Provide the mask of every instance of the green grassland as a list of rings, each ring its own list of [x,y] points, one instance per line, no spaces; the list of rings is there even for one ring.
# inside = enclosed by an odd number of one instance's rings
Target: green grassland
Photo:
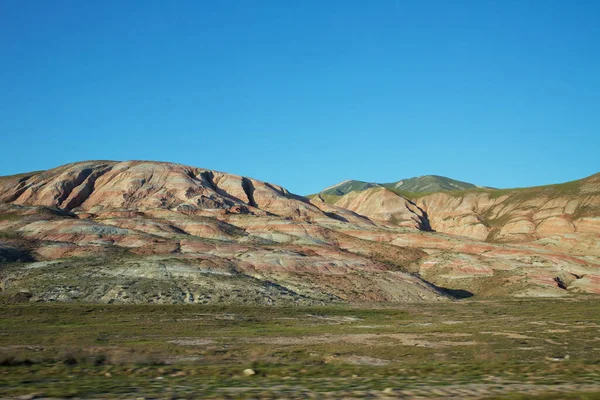
[[[592,296],[566,300],[530,299],[471,301],[396,306],[272,307],[169,305],[5,304],[0,309],[0,397],[30,395],[53,397],[108,398],[321,398],[429,398],[446,397],[469,398],[566,398],[589,399],[600,398],[600,300]],[[252,369],[256,375],[244,376],[244,369]]]

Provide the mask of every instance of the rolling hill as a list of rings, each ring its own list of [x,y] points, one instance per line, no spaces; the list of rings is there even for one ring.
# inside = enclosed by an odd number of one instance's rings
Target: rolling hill
[[[0,301],[71,301],[112,303],[277,304],[379,303],[445,301],[466,293],[478,296],[567,296],[579,293],[600,293],[600,174],[575,182],[536,188],[505,190],[478,188],[432,193],[411,193],[378,185],[350,191],[332,203],[317,195],[311,199],[293,194],[281,186],[246,177],[172,163],[145,161],[86,161],[35,172],[0,178]],[[425,188],[432,180],[426,179],[416,187]],[[342,191],[360,186],[349,183]]]
[[[479,187],[473,184],[435,175],[426,175],[417,177],[402,179],[398,181],[386,183],[378,183],[353,180],[347,180],[322,190],[318,195],[330,202],[332,202],[349,193],[356,191],[362,191],[373,188],[381,187],[408,192],[428,193],[432,192],[462,190]],[[318,194],[307,196],[312,198]]]

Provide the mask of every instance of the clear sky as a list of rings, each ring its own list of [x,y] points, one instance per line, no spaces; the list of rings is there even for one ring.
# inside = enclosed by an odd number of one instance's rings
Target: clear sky
[[[0,175],[50,168],[69,162],[93,159],[170,161],[239,174],[278,184],[304,195],[346,179],[386,182],[426,174],[437,174],[482,185],[512,187],[554,183],[580,178],[600,171],[600,0],[508,0],[486,1],[329,0],[129,1],[1,0],[0,5]]]

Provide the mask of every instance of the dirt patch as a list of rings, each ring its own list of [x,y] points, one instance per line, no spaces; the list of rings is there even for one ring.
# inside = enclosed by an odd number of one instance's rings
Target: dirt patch
[[[324,316],[314,315],[308,314],[307,316],[310,318],[316,319],[320,321],[323,321],[335,324],[348,323],[354,322],[362,320],[361,318],[348,316]]]
[[[349,334],[310,336],[284,337],[268,337],[250,338],[246,339],[247,342],[280,345],[313,345],[334,343],[338,343],[342,342],[373,346],[389,345],[391,344],[405,346],[427,347],[434,348],[450,346],[467,346],[476,345],[478,342],[471,341],[467,342],[463,341],[450,341],[424,340],[423,335],[411,334],[377,334],[365,333],[363,334]],[[438,334],[441,336],[450,336],[446,334]],[[456,334],[462,336],[469,334]]]
[[[166,365],[167,364],[177,364],[196,363],[202,359],[202,357],[196,356],[182,356],[180,357],[172,357],[165,360]]]
[[[208,339],[191,338],[189,339],[182,339],[170,340],[166,342],[184,346],[204,346],[212,344],[216,343],[215,342],[214,340]]]
[[[544,326],[548,324],[547,322],[541,321],[532,321],[528,322],[529,324],[539,326]]]
[[[385,366],[389,364],[389,361],[382,359],[372,357],[364,356],[349,356],[345,357],[341,357],[337,360],[344,362],[356,365],[379,366]]]
[[[428,334],[423,334],[427,336],[440,337],[470,337],[473,335],[469,333],[426,333]]]
[[[353,326],[354,328],[369,329],[373,329],[386,328],[392,326],[390,325],[362,325],[358,326]]]
[[[481,334],[488,334],[496,336],[504,336],[511,339],[534,339],[533,337],[524,335],[514,332],[492,332],[482,331]]]

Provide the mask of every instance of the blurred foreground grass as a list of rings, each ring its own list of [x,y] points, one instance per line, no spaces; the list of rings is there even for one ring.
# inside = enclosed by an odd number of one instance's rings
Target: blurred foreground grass
[[[220,306],[36,304],[3,305],[0,311],[0,396],[22,396],[101,398],[251,398],[339,397],[350,398],[422,397],[497,398],[566,398],[587,399],[600,398],[600,300],[591,296],[576,299],[496,300],[386,306],[302,308]],[[244,376],[245,369],[253,369],[254,375]]]

